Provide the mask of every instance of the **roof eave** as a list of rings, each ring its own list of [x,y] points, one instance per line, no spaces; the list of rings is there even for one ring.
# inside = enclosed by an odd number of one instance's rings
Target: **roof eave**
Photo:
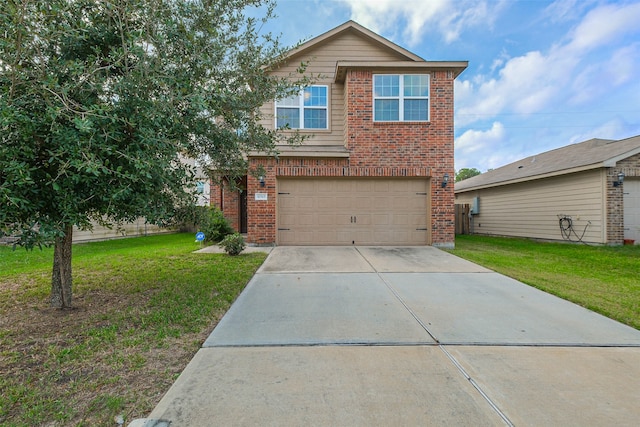
[[[640,153],[640,147],[634,149],[611,158],[604,161],[603,164],[606,167],[615,167],[617,163],[618,162],[627,158],[635,155]]]
[[[429,72],[436,71],[451,71],[454,73],[453,78],[457,78],[468,66],[468,61],[421,61],[417,62],[401,61],[337,61],[335,71],[335,83],[343,83],[345,79],[347,70],[354,69],[368,69],[366,70],[384,69],[404,71],[425,71]]]
[[[460,189],[456,189],[454,184],[454,192],[455,194],[497,187],[526,182],[564,175],[597,169],[605,167],[609,167],[603,162],[599,162],[594,164],[567,169],[536,175],[529,176],[507,180],[491,183],[478,185]]]

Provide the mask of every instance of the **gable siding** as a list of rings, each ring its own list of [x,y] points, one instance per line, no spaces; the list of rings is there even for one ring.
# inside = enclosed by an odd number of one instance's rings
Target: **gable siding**
[[[295,74],[301,62],[308,62],[307,75],[318,77],[315,83],[329,86],[330,98],[329,112],[330,120],[328,131],[318,130],[301,132],[312,136],[305,141],[305,145],[345,145],[345,97],[344,84],[334,83],[336,65],[338,61],[394,61],[406,59],[401,55],[380,47],[363,38],[351,33],[345,33],[340,37],[322,44],[312,51],[301,55],[293,56],[286,65],[273,72],[274,75],[284,77]],[[275,106],[273,102],[267,104],[262,108],[263,120],[261,124],[267,128],[274,128]]]
[[[605,203],[604,186],[604,176],[602,170],[595,170],[580,173],[491,188],[459,193],[456,197],[456,204],[471,204],[473,197],[480,196],[480,214],[473,217],[473,233],[477,234],[535,238],[547,240],[563,240],[559,225],[559,214],[572,216],[574,231],[580,236],[589,222],[583,241],[593,243],[606,243]],[[572,234],[572,240],[577,240],[576,236]]]

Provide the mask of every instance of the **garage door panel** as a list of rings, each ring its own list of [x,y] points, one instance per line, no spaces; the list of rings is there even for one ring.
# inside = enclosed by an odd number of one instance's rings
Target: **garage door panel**
[[[387,180],[381,180],[375,182],[375,191],[383,193],[391,193],[397,191],[404,191],[402,187],[403,187],[403,183],[399,181],[394,182]]]
[[[365,197],[360,196],[356,196],[354,200],[353,201],[354,205],[352,205],[358,209],[365,210],[367,210],[372,209],[374,205],[372,200],[369,196]]]
[[[374,189],[372,181],[359,180],[354,182],[354,187],[356,192],[365,193],[370,193]]]
[[[287,208],[287,209],[291,208],[295,208],[296,204],[296,200],[294,198],[288,197],[282,197],[279,199],[279,203],[280,203],[282,208]]]
[[[299,196],[297,199],[297,206],[304,209],[305,208],[314,208],[315,198],[310,196]]]
[[[335,204],[331,207],[338,211],[343,211],[341,210],[347,209],[347,211],[351,207],[353,202],[351,197],[341,196],[339,196],[335,198]],[[327,206],[326,204],[325,207]]]
[[[327,180],[327,185],[320,183],[320,186],[327,189],[328,192],[346,193],[353,193],[353,183],[349,181],[333,180]]]
[[[313,215],[308,214],[304,215],[305,214],[297,216],[298,221],[297,223],[302,226],[311,226],[315,223],[315,219]]]
[[[335,224],[335,216],[337,215],[331,214],[324,214],[320,213],[316,216],[317,220],[317,223],[321,226],[331,226]]]
[[[390,219],[391,215],[387,214],[374,214],[373,217],[373,224],[377,226],[389,225],[390,223]]]
[[[391,223],[393,225],[398,225],[402,226],[409,225],[411,224],[409,220],[409,215],[405,214],[397,214],[392,216]]]
[[[366,245],[423,245],[428,243],[428,233],[415,228],[427,228],[429,218],[427,198],[428,179],[384,178],[280,178],[278,182],[277,218],[278,224],[278,245],[349,245],[353,244]]]

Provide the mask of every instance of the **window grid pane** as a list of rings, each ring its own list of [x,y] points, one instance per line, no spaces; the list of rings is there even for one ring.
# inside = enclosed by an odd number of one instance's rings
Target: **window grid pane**
[[[428,101],[425,99],[409,99],[404,101],[404,120],[409,121],[426,121],[428,118]]]
[[[399,96],[400,92],[399,83],[399,75],[376,75],[374,82],[374,97],[395,97]]]
[[[291,129],[296,129],[300,128],[300,113],[298,108],[277,108],[277,126],[282,127],[288,124]]]
[[[298,95],[290,97],[286,98],[285,98],[277,102],[277,105],[283,107],[298,107],[300,104],[300,99],[299,95]]]
[[[427,97],[429,94],[429,83],[427,75],[404,75],[404,95],[408,97]]]
[[[379,100],[375,100],[375,117],[374,117],[376,121],[399,121],[399,101],[397,100],[377,99]]]
[[[310,106],[327,107],[327,87],[313,86],[304,90],[304,106]]]
[[[326,110],[322,109],[304,109],[304,129],[326,129],[327,127]]]

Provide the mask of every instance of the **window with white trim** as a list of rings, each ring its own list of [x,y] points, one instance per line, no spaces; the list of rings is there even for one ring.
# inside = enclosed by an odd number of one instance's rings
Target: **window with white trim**
[[[388,75],[373,75],[373,87],[374,121],[429,121],[429,89],[430,83],[428,74]]]
[[[328,129],[328,86],[323,86],[315,85],[303,89],[298,95],[276,101],[276,126],[280,128],[287,125],[292,129]]]

